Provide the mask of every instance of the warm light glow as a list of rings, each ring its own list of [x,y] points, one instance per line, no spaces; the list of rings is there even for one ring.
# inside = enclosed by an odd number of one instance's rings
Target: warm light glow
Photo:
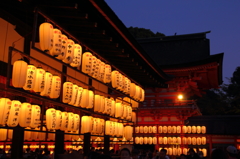
[[[181,100],[183,99],[183,95],[179,94],[181,95],[178,95],[178,99]]]

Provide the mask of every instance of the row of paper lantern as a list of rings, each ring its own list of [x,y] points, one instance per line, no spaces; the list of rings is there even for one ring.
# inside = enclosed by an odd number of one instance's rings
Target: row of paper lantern
[[[167,155],[172,156],[172,155],[175,156],[180,156],[181,154],[188,155],[189,148],[174,148],[170,147],[168,148],[163,148],[166,149],[167,151]],[[203,148],[201,149],[199,148],[198,150],[203,152],[203,157],[206,157],[207,155],[207,149]],[[159,148],[159,152],[160,151],[162,148]],[[196,153],[196,148],[194,148],[195,150]]]
[[[33,65],[28,65],[25,61],[21,60],[19,60],[14,62],[13,66],[12,79],[12,85],[17,88],[22,88],[25,90],[33,91],[36,92],[40,92],[41,97],[42,96],[49,96],[49,97],[54,99],[59,97],[61,88],[61,78],[58,76],[54,75],[47,71],[46,71],[42,68],[38,68]]]
[[[196,133],[201,134],[199,133],[205,134],[206,132],[206,126],[181,126],[183,127],[179,126],[158,126],[158,129],[157,126],[138,126],[136,127],[135,128],[135,133],[182,133],[180,132],[185,133]]]
[[[0,125],[4,126],[6,125],[10,127],[15,127],[19,124],[22,127],[27,127],[36,128],[39,126],[40,122],[40,118],[41,110],[40,106],[36,105],[32,105],[29,103],[21,103],[20,101],[16,100],[11,100],[7,98],[0,98]]]
[[[158,137],[158,141],[157,140],[157,137],[135,137],[135,143],[138,144],[157,144],[157,141],[158,143],[159,144],[165,144],[163,145],[172,144],[176,144],[178,145],[182,143],[184,144],[193,145],[206,145],[206,137],[183,137],[181,140],[181,137]]]
[[[126,77],[117,71],[113,71],[110,65],[106,64],[96,57],[89,52],[85,52],[82,56],[82,48],[79,44],[75,44],[75,42],[67,37],[66,35],[62,34],[59,29],[53,28],[52,24],[45,22],[40,25],[39,29],[39,33],[40,49],[44,51],[48,51],[50,55],[54,56],[58,59],[63,61],[65,63],[69,64],[73,67],[79,67],[82,63],[82,71],[90,76],[103,82],[108,83],[112,82],[112,86],[117,89],[131,96],[137,100],[142,101],[144,100],[144,93],[143,89],[138,86],[134,87],[135,84],[133,83]]]

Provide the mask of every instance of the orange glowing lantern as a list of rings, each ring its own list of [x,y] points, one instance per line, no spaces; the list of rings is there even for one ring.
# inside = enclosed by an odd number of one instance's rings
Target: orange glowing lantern
[[[53,46],[49,51],[50,55],[52,55],[52,56],[61,54],[62,43],[62,39],[61,38],[62,34],[60,30],[55,28],[53,30]]]
[[[12,80],[12,85],[17,88],[21,88],[25,85],[26,81],[27,73],[28,64],[25,61],[21,60],[17,60],[19,61],[15,61],[13,65]]]
[[[78,44],[74,44],[74,47],[73,60],[70,64],[72,67],[79,67],[81,64],[82,51],[82,47]]]
[[[53,28],[52,24],[45,22],[46,23],[42,23],[39,28],[39,37],[40,47],[42,51],[48,50],[52,50],[51,49],[53,46]]]

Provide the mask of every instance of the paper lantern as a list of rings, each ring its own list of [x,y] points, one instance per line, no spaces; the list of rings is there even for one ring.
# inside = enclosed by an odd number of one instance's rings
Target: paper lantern
[[[191,126],[187,126],[187,133],[191,133],[192,132],[191,128],[193,128]]]
[[[114,122],[110,121],[106,121],[105,124],[105,134],[108,135],[112,135],[113,129],[113,124],[112,123]]]
[[[110,101],[111,103],[111,107],[110,116],[114,116],[113,117],[115,116],[116,108],[116,104],[114,100],[115,99],[111,99]]]
[[[151,126],[148,127],[148,132],[151,133],[153,133],[153,127]]]
[[[139,133],[139,126],[136,126],[135,129],[135,133]]]
[[[52,56],[61,54],[62,43],[62,39],[61,38],[62,34],[60,30],[55,28],[53,30],[53,46],[49,51],[50,55],[52,55]]]
[[[148,137],[148,144],[151,144],[149,145],[153,144],[153,138],[152,137]]]
[[[82,54],[82,47],[78,44],[74,44],[74,49],[73,53],[74,51],[73,56],[73,61],[69,64],[73,67],[78,67],[82,64],[81,63],[82,58],[81,60]]]
[[[78,85],[74,84],[73,83],[72,89],[72,93],[70,101],[68,104],[70,105],[74,105],[77,97],[78,89]]]
[[[7,123],[9,116],[10,111],[12,104],[11,100],[7,98],[0,98],[0,111],[1,109],[0,114],[0,125],[5,126],[6,122]]]
[[[27,69],[26,80],[25,85],[23,87],[24,90],[33,90],[35,84],[36,74],[37,68],[33,65],[28,65]]]
[[[62,112],[60,110],[56,110],[56,129],[61,129],[62,121]]]
[[[83,52],[82,61],[82,72],[88,74],[90,74],[92,63],[92,57],[93,55],[89,52],[85,52],[84,54]]]
[[[83,108],[87,108],[89,104],[89,90],[87,89],[83,89],[81,101],[80,102],[80,106]]]
[[[92,134],[97,134],[98,132],[99,127],[100,123],[100,119],[98,118],[93,118],[93,125]]]
[[[115,71],[112,71],[111,76],[111,83],[113,88],[117,88],[119,84],[119,74],[120,74],[117,70],[113,70]]]
[[[201,126],[197,126],[196,129],[198,130],[196,130],[199,135],[201,132]]]
[[[184,126],[182,128],[182,133],[187,133],[187,128],[188,127]]]
[[[167,126],[163,126],[162,131],[162,133],[167,133],[168,131],[168,127]]]
[[[181,137],[177,137],[177,144],[179,144],[180,146],[181,142]]]
[[[152,144],[156,145],[157,143],[157,137],[152,137]]]
[[[72,95],[73,83],[71,82],[66,82],[63,84],[63,88],[62,101],[64,103],[69,103],[71,101]]]
[[[144,131],[144,127],[143,126],[139,126],[139,133],[143,133]]]
[[[177,133],[177,131],[176,126],[172,126],[172,128],[171,132],[173,133]]]
[[[30,125],[31,121],[31,117],[32,107],[30,103],[22,103],[21,108],[19,112],[19,125],[22,127],[28,127]]]
[[[158,144],[163,144],[163,137],[158,137]]]
[[[28,125],[32,128],[37,128],[40,123],[40,118],[41,110],[40,106],[36,105],[32,105],[31,120],[30,125]]]
[[[152,126],[152,133],[157,133],[157,126]]]
[[[105,65],[105,69],[103,81],[105,83],[110,83],[111,81],[111,74],[112,70],[110,65],[106,64]]]
[[[201,140],[202,145],[206,145],[206,137],[202,137]]]
[[[125,93],[127,93],[127,77],[123,75],[122,78],[122,86],[121,91]]]
[[[180,156],[183,152],[182,153],[182,148],[177,148],[177,155]]]
[[[139,103],[133,100],[131,100],[132,108],[138,108]]]
[[[126,79],[126,83],[125,81],[126,85],[126,94],[130,95],[131,89],[130,90],[131,84],[131,80],[127,78]]]
[[[95,95],[94,98],[94,112],[100,112],[101,106],[101,96],[99,95]]]
[[[124,119],[126,119],[128,113],[127,112],[127,106],[124,104],[122,104],[123,110],[123,114],[121,118]]]
[[[129,120],[133,119],[132,118],[132,107],[131,106],[127,106],[127,115],[126,119]]]
[[[40,49],[43,51],[47,50],[51,50],[51,49],[53,46],[53,28],[52,24],[45,22],[46,23],[42,23],[39,28],[39,37]]]
[[[45,70],[41,68],[37,68],[36,73],[35,83],[33,89],[34,92],[39,92],[43,91],[44,85],[44,78]]]
[[[176,156],[178,154],[177,149],[178,148],[173,148],[172,151],[172,155]]]
[[[93,77],[95,69],[96,69],[97,58],[94,56],[92,56],[91,61],[91,68],[89,73],[88,74],[92,77]]]
[[[172,127],[170,126],[167,127],[167,132],[170,133],[172,133]]]
[[[199,137],[197,137],[196,141],[197,139],[196,143],[197,141],[197,145],[201,145],[201,138]]]
[[[177,129],[177,133],[181,133],[181,126],[177,126],[176,129]]]
[[[61,37],[61,48],[60,53],[56,58],[60,60],[66,59],[65,58],[67,54],[67,48],[68,42],[67,44],[68,38],[66,35],[62,34]]]
[[[48,130],[55,130],[57,126],[56,120],[57,122],[57,117],[56,110],[54,108],[50,108],[46,110],[46,126]]]
[[[143,102],[145,98],[145,93],[144,89],[141,88],[140,91],[141,96],[140,101]]]
[[[100,119],[100,121],[101,125],[100,123],[99,134],[102,135],[103,135],[105,128],[105,120],[104,119]],[[119,131],[119,136],[122,136],[123,135],[123,131],[121,135]],[[121,126],[123,127],[123,125]],[[122,128],[122,129],[123,129],[124,128]]]
[[[72,112],[68,112],[68,126],[66,131],[70,132],[74,130],[74,114]]]
[[[50,94],[52,82],[52,74],[49,72],[45,72],[44,79],[44,84],[43,91],[39,94],[42,96],[49,96]]]
[[[124,136],[126,139],[127,140],[131,140],[132,139],[133,131],[133,127],[131,126],[125,126],[124,129]]]
[[[172,144],[177,144],[177,138],[176,137],[172,137]]]
[[[168,145],[169,144],[173,144],[173,142],[172,137],[168,137],[167,140]]]
[[[143,143],[143,137],[139,137],[139,144],[142,145]]]
[[[18,125],[19,121],[19,114],[21,107],[21,102],[16,100],[13,100],[11,103],[11,109],[10,109],[8,118],[7,125],[10,127],[16,127]]]
[[[139,144],[140,142],[140,141],[139,137],[135,137],[135,144]]]
[[[89,93],[88,98],[89,102],[88,100],[88,105],[85,107],[89,109],[93,108],[94,102],[94,95],[93,91],[89,90],[88,93]]]
[[[104,106],[105,104],[103,113],[106,114],[110,114],[111,112],[111,99],[105,98],[104,101]]]
[[[0,141],[6,141],[7,139],[7,129],[4,129],[0,128]]]
[[[105,63],[103,62],[102,61],[99,68],[99,72],[98,77],[97,79],[103,82],[104,78],[105,70]]]
[[[55,99],[59,97],[60,96],[61,82],[61,78],[58,76],[53,76],[52,79],[51,90],[49,96],[51,98]]]
[[[68,113],[67,112],[63,112],[61,113],[62,117],[62,123],[60,129],[60,130],[65,131],[67,130],[68,124]]]
[[[159,126],[158,129],[158,133],[162,133],[162,126]]]
[[[27,73],[28,64],[25,61],[21,60],[17,60],[19,61],[15,61],[13,65],[12,78],[12,83],[13,87],[21,88],[25,85],[26,81]]]
[[[182,139],[183,144],[186,145],[187,143],[187,139],[188,138],[184,137]]]
[[[183,148],[183,153],[184,155],[188,155],[188,151],[187,148]]]
[[[136,93],[136,84],[135,83],[131,83],[130,86],[130,97],[134,98]]]
[[[148,144],[148,137],[144,137],[143,140],[143,142],[144,144]]]
[[[115,117],[119,118],[117,117],[122,117],[123,113],[123,107],[121,103],[116,103],[116,106]]]
[[[26,128],[24,132],[24,141],[28,141],[31,140],[31,131],[28,131],[26,130],[30,130],[30,128]]]
[[[197,132],[196,127],[197,126],[192,126],[192,133],[196,133]]]
[[[144,133],[148,133],[148,126],[144,126]]]
[[[135,94],[133,98],[139,101],[141,97],[140,98],[141,93],[140,89],[142,89],[137,85],[136,84],[135,93]]]
[[[163,137],[163,144],[168,144],[168,138],[167,137]]]
[[[47,140],[51,141],[55,141],[55,130],[50,133],[49,131],[48,135]]]
[[[46,139],[46,132],[45,134],[46,128],[44,127],[42,127],[42,131],[44,132],[39,132],[38,137],[39,140],[41,141],[45,141]]]
[[[92,131],[93,125],[93,117],[91,116],[82,116],[81,125],[81,133],[90,133]],[[106,123],[106,128],[108,126]],[[106,132],[109,130],[105,131],[107,130],[104,131]]]
[[[112,132],[111,136],[116,136],[118,132],[117,131],[117,122],[112,122]],[[124,129],[124,131],[125,131],[125,130]]]
[[[197,140],[196,137],[192,137],[191,141],[192,139],[192,145],[196,145],[197,144]]]
[[[168,156],[169,155],[173,155],[173,151],[172,148],[168,148],[167,151]]]
[[[119,131],[118,132],[117,137],[122,137],[124,134],[124,127],[122,123],[118,123],[118,127]]]
[[[96,62],[95,69],[94,69],[92,77],[98,79],[100,71],[101,61],[101,60],[96,58]]]
[[[83,88],[82,87],[78,87],[77,92],[76,99],[74,103],[74,106],[79,107],[80,106],[80,102],[82,97]]]
[[[205,134],[206,132],[206,127],[204,126],[202,126],[201,129],[202,134]]]
[[[187,137],[187,144],[190,145],[192,144],[192,138],[191,137]]]
[[[205,157],[207,156],[207,149],[203,148],[202,150],[204,158]]]
[[[73,61],[74,55],[74,46],[75,42],[73,40],[69,39],[67,41],[67,46],[66,55],[64,59],[62,61],[65,63],[69,64]]]
[[[12,129],[8,129],[7,134],[7,138],[10,140],[12,140],[13,130]]]

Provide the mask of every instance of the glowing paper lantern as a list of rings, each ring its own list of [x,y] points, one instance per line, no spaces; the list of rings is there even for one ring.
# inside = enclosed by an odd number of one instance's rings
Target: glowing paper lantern
[[[148,127],[148,132],[151,133],[153,133],[153,127],[151,126]]]
[[[82,87],[78,87],[76,99],[74,105],[75,106],[77,107],[80,106],[80,102],[82,97],[83,88]]]
[[[111,77],[111,83],[113,88],[117,88],[119,84],[119,75],[120,73],[118,71],[114,70],[113,72],[112,70]]]
[[[201,126],[197,126],[196,130],[197,128],[197,133],[200,134],[201,132]]]
[[[206,127],[204,126],[201,127],[202,134],[205,134],[206,132]]]
[[[136,91],[136,84],[135,83],[131,83],[130,86],[130,95],[133,99],[135,97]]]
[[[38,137],[39,140],[41,141],[45,141],[46,139],[46,132],[45,134],[46,128],[44,127],[42,127],[42,131],[44,132],[39,132]]]
[[[181,133],[181,126],[177,126],[177,133]]]
[[[104,78],[105,70],[105,63],[103,62],[102,61],[99,68],[99,72],[98,77],[97,79],[103,82]]]
[[[188,154],[188,152],[187,148],[183,148],[183,154],[186,155]]]
[[[110,121],[106,121],[105,124],[105,134],[108,135],[112,135],[113,131],[113,124],[112,123],[114,122]]]
[[[58,76],[53,76],[52,79],[51,90],[49,96],[51,98],[55,99],[59,97],[60,96],[61,82],[61,78]]]
[[[27,73],[27,69],[28,65],[25,61],[21,60],[17,60],[19,61],[15,61],[13,65],[12,78],[12,84],[14,87],[21,88],[25,85],[26,81]]]
[[[111,81],[111,74],[112,70],[110,65],[106,64],[105,65],[105,69],[103,81],[105,83],[110,83]]]
[[[81,125],[81,132],[84,133],[90,133],[92,131],[93,125],[93,117],[89,116],[82,116]],[[107,130],[104,131],[106,132],[109,130],[105,131]],[[106,126],[107,128],[107,125]]]
[[[177,137],[177,144],[181,144],[181,137]]]
[[[127,140],[131,140],[132,139],[133,131],[133,127],[131,126],[125,126],[124,129],[124,136],[126,139]]]
[[[201,140],[202,145],[206,145],[206,137],[202,137]]]
[[[168,137],[167,139],[167,143],[170,144],[174,143],[172,142],[172,140],[173,142],[172,137]]]
[[[62,121],[62,112],[60,110],[56,110],[56,129],[61,129]]]
[[[27,141],[31,140],[31,131],[26,131],[30,129],[31,128],[26,128],[24,132],[24,140]]]
[[[66,59],[65,58],[67,54],[67,48],[68,42],[67,44],[68,38],[66,35],[62,34],[61,37],[61,48],[60,53],[56,58],[60,60]]]
[[[40,49],[43,51],[47,50],[51,50],[51,49],[53,46],[53,28],[52,24],[45,22],[46,23],[42,23],[39,28],[39,35]]]
[[[41,110],[40,106],[36,105],[32,105],[31,120],[30,125],[28,125],[32,128],[37,128],[40,123],[40,118]]]
[[[187,144],[190,145],[192,144],[192,138],[191,137],[187,137]]]
[[[196,127],[197,126],[192,126],[192,133],[196,133],[197,132]]]
[[[100,112],[101,106],[101,96],[99,95],[95,95],[94,98],[94,112]]]
[[[121,117],[122,117],[123,113],[123,107],[121,103],[116,103],[116,108],[115,117],[118,117],[116,118]]]
[[[50,94],[52,82],[52,74],[49,72],[45,72],[44,79],[44,86],[43,91],[39,94],[42,96],[49,96]]]
[[[177,131],[176,126],[172,126],[172,130],[171,131],[172,133],[176,133]]]
[[[71,101],[72,95],[73,83],[71,82],[65,82],[63,85],[63,91],[62,102],[65,103],[69,103]]]
[[[202,150],[204,158],[205,157],[207,156],[207,149],[203,148]]]
[[[188,144],[187,143],[187,139],[188,138],[184,137],[182,139],[184,145]]]
[[[187,128],[188,127],[184,126],[182,128],[182,133],[187,133]]]
[[[168,131],[168,130],[167,126],[163,126],[162,131],[162,133],[167,133]]]
[[[23,87],[24,90],[33,90],[35,83],[36,76],[36,72],[37,68],[33,65],[28,65],[27,69],[26,80],[25,85]]]
[[[94,102],[94,95],[93,91],[89,90],[88,93],[89,93],[88,98],[89,102],[88,100],[88,105],[85,107],[89,109],[93,108]],[[108,114],[109,114],[109,113],[108,112]]]
[[[191,133],[192,132],[191,129],[192,127],[191,126],[187,126],[187,133]]]
[[[140,142],[139,143],[141,146],[143,143],[143,137],[139,137]]]
[[[52,56],[61,54],[62,43],[62,39],[61,38],[62,34],[60,30],[55,28],[53,30],[53,46],[49,51],[50,55],[52,55]]]
[[[87,89],[83,89],[81,101],[80,102],[80,106],[83,108],[87,108],[89,105],[89,90]]]
[[[5,126],[6,122],[7,123],[9,116],[9,114],[12,104],[11,100],[7,98],[0,98],[0,111],[1,109],[0,114],[0,125]]]
[[[143,140],[143,142],[144,144],[148,144],[148,137],[144,137]]]
[[[136,126],[135,129],[135,133],[139,133],[139,126]]]
[[[72,112],[68,112],[68,126],[66,131],[70,132],[74,130],[74,114]]]
[[[16,100],[13,100],[11,103],[11,107],[8,118],[7,125],[10,127],[16,127],[18,125],[19,121],[19,113],[21,106],[21,102]]]
[[[140,142],[140,141],[139,137],[135,137],[135,144],[139,144]]]
[[[0,128],[0,141],[6,141],[7,137],[7,129],[4,129]]]
[[[168,155],[173,155],[173,152],[172,148],[168,148],[167,151]]]
[[[157,126],[152,126],[152,133],[157,133]]]
[[[199,137],[197,137],[197,145],[201,145],[201,138]]]
[[[22,127],[28,127],[30,124],[31,120],[31,116],[32,108],[30,103],[22,103],[21,108],[19,112],[19,125]]]
[[[93,77],[95,69],[96,69],[97,58],[94,56],[92,56],[91,61],[91,68],[89,74],[89,75]]]
[[[167,127],[167,132],[170,133],[172,133],[172,127],[170,126]]]
[[[92,63],[92,54],[89,52],[85,52],[84,54],[83,52],[82,63],[82,72],[88,74],[90,74]]]
[[[156,145],[157,143],[157,137],[153,137],[152,140],[152,144]]]
[[[163,144],[168,144],[168,138],[167,137],[163,137]]]
[[[35,85],[34,84],[33,91],[35,92],[39,92],[43,91],[44,85],[44,78],[45,70],[41,68],[37,68],[36,72]]]
[[[176,156],[177,154],[177,148],[173,148],[172,151],[172,155]]]
[[[141,96],[140,101],[143,102],[145,98],[145,93],[144,89],[141,88],[140,91]]]
[[[115,116],[116,108],[116,104],[114,99],[112,99],[110,100],[111,104],[111,109],[110,116],[114,116],[113,117]]]
[[[100,71],[101,61],[100,59],[96,59],[96,63],[94,71],[92,77],[98,79]]]
[[[172,144],[176,144],[177,142],[177,138],[176,137],[172,137]]]
[[[12,129],[8,129],[7,136],[8,139],[11,140],[12,140],[13,130]]]
[[[122,123],[118,123],[118,127],[119,131],[118,132],[117,137],[122,137],[124,134],[124,127]]]
[[[144,132],[144,127],[142,126],[139,127],[139,132],[142,133]]]
[[[196,145],[197,143],[197,141],[196,137],[192,137],[192,145]]]
[[[55,130],[57,125],[56,123],[57,119],[57,117],[56,110],[54,108],[50,108],[46,110],[46,126],[48,130]]]
[[[74,46],[75,42],[73,40],[69,39],[67,41],[67,46],[66,55],[64,59],[62,61],[65,63],[69,64],[73,61],[74,55]]]
[[[140,93],[140,88],[137,84],[135,90],[135,94],[133,98],[139,101],[140,100],[140,96],[141,92]]]
[[[79,67],[81,63],[82,51],[82,47],[78,44],[74,44],[74,48],[73,61],[69,64],[73,67]]]
[[[148,133],[148,126],[144,126],[144,133]]]
[[[61,113],[62,117],[62,122],[60,130],[64,131],[67,130],[68,124],[68,113],[67,112],[63,112]]]
[[[151,144],[149,145],[153,144],[153,139],[154,138],[150,137],[148,139],[148,144]]]
[[[72,93],[70,102],[67,104],[74,105],[75,102],[77,97],[78,89],[78,85],[74,84],[73,83],[72,89]]]
[[[158,133],[162,133],[162,126],[159,126],[158,129]]]
[[[163,144],[163,137],[158,137],[158,144]]]
[[[179,157],[182,153],[182,148],[177,148],[177,154]]]

